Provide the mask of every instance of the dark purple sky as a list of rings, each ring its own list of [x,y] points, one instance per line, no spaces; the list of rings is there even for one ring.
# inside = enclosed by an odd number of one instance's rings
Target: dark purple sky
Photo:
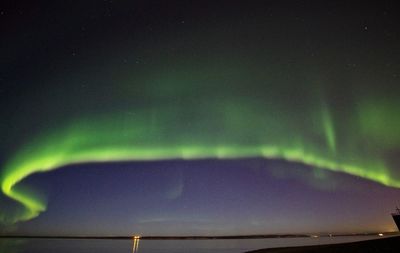
[[[391,189],[375,183],[344,174],[316,170],[309,167],[277,160],[250,159],[225,161],[215,160],[142,162],[128,163],[92,164],[71,166],[49,173],[33,175],[26,182],[44,192],[49,192],[48,210],[34,220],[21,224],[17,231],[28,234],[40,234],[125,235],[133,234],[152,235],[223,235],[273,233],[349,232],[382,231],[394,230],[395,226],[389,214],[398,197],[399,190]]]

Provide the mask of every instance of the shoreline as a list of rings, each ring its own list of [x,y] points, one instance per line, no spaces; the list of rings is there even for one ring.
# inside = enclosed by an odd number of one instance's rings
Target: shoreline
[[[215,240],[238,239],[254,239],[293,238],[321,238],[332,237],[363,236],[377,236],[381,234],[383,236],[400,236],[400,232],[390,232],[382,233],[376,232],[370,233],[359,233],[343,234],[345,233],[337,234],[269,234],[261,235],[240,235],[218,236],[153,236],[140,236],[136,235],[128,236],[59,236],[37,235],[0,235],[0,239],[56,239],[86,239],[119,240],[130,240],[134,239],[147,240]]]
[[[366,252],[371,253],[381,253],[379,252],[388,253],[395,253],[400,252],[400,235],[394,235],[389,237],[354,242],[331,244],[320,245],[304,246],[292,247],[270,248],[254,250],[245,252],[246,253],[311,253],[318,253],[322,252],[327,253],[343,253],[341,252],[364,253]]]

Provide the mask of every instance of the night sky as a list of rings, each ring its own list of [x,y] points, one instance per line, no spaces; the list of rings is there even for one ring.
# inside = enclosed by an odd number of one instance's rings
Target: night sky
[[[400,10],[396,1],[357,2],[331,1],[164,1],[94,1],[3,1],[0,5],[0,187],[0,232],[10,234],[49,235],[218,235],[289,233],[392,231],[396,228],[389,213],[400,203]]]

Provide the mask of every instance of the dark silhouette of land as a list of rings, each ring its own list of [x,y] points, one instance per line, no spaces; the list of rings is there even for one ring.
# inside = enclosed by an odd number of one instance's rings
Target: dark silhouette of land
[[[222,239],[255,239],[260,238],[258,239],[269,238],[290,238],[307,237],[311,237],[310,235],[302,234],[280,234],[278,235],[274,234],[269,235],[244,235],[222,236],[139,236],[138,239],[143,240],[199,240]],[[24,239],[22,238],[29,239],[112,239],[118,240],[133,239],[136,235],[128,236],[58,236],[36,235],[0,235],[0,238],[19,238]]]
[[[400,252],[400,236],[393,236],[393,237],[378,239],[357,242],[334,244],[325,245],[309,246],[293,247],[277,248],[263,249],[252,251],[246,253],[323,253],[342,253],[346,252],[355,253],[396,253]]]
[[[61,236],[39,235],[0,235],[0,238],[41,239],[98,239],[121,240],[130,240],[136,237],[141,240],[199,240],[222,239],[256,239],[279,238],[296,238],[319,237],[328,237],[351,236],[365,236],[378,235],[378,232],[373,232],[369,233],[362,233],[340,234],[275,234],[270,234],[248,235],[240,235],[218,236],[140,236],[136,235],[126,236]],[[387,232],[383,235],[398,235],[398,232]]]

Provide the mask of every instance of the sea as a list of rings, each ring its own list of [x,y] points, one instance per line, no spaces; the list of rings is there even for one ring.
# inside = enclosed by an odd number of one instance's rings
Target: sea
[[[241,253],[253,250],[265,248],[287,247],[298,246],[328,244],[350,242],[382,238],[382,236],[376,235],[370,235],[366,236],[340,236],[328,237],[284,238],[252,239],[226,239],[182,240],[163,240],[123,239],[119,240],[115,239],[112,240],[108,239],[26,239],[4,238],[0,238],[0,253],[11,253],[106,253],[187,253]]]

